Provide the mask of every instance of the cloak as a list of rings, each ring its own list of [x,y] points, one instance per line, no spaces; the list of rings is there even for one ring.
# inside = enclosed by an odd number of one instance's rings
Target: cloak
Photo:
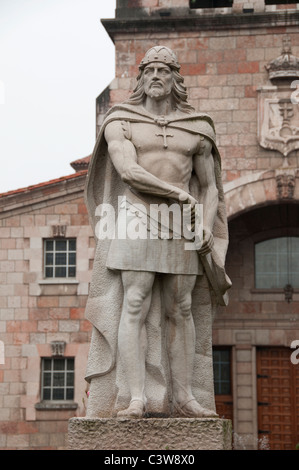
[[[138,122],[154,124],[154,117],[141,106],[125,104],[115,106],[107,113],[100,131],[89,166],[85,190],[85,200],[96,240],[95,256],[91,284],[86,309],[86,318],[92,323],[93,327],[85,380],[90,383],[90,393],[88,401],[87,416],[92,417],[98,416],[107,417],[128,406],[130,401],[130,396],[123,369],[119,360],[117,344],[118,328],[122,306],[123,292],[120,272],[106,268],[106,261],[111,240],[107,239],[98,240],[96,236],[96,225],[99,219],[95,213],[99,204],[111,204],[117,212],[118,197],[123,195],[127,187],[116,171],[109,156],[104,134],[107,124],[115,120],[133,123]],[[146,376],[145,393],[147,397],[147,411],[153,416],[171,414],[171,405],[170,374],[166,349],[166,335],[167,321],[163,313],[163,299],[160,293],[159,274],[154,282],[151,306],[145,324],[147,339]],[[205,274],[197,277],[192,300],[192,310],[196,334],[196,346],[192,387],[194,396],[202,406],[215,411],[212,353],[212,325],[217,301]],[[225,260],[228,244],[228,234],[225,204],[221,176],[221,162],[215,139],[215,132],[212,120],[208,115],[199,113],[187,114],[168,121],[167,129],[175,128],[204,136],[212,142],[215,167],[215,175],[219,201],[217,213],[213,229],[214,245],[211,255],[219,286],[224,295],[232,284],[225,271]],[[200,192],[197,178],[193,175],[190,182],[190,194],[198,200]]]

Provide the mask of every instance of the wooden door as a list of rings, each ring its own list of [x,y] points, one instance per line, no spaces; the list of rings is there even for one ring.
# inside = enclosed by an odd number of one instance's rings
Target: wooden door
[[[276,347],[258,348],[257,353],[257,389],[258,411],[258,424],[259,442],[263,442],[263,438],[268,440],[270,450],[294,450],[297,443],[299,443],[299,365],[292,364],[291,359],[292,350],[288,348]]]
[[[215,397],[216,411],[220,418],[223,419],[230,419],[233,423],[233,402],[232,395],[216,395]]]

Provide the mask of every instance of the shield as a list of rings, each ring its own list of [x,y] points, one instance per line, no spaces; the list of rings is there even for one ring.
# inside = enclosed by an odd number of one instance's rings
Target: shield
[[[272,86],[263,87],[258,90],[259,95],[258,106],[258,137],[259,143],[264,149],[276,150],[286,157],[293,151],[299,149],[299,106],[291,98],[293,90],[287,86],[282,87]]]

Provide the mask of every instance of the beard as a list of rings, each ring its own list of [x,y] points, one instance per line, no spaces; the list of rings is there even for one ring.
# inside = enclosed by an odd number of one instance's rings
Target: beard
[[[153,99],[161,99],[165,98],[171,94],[171,89],[167,90],[163,85],[152,85],[146,90],[145,91],[146,95]]]

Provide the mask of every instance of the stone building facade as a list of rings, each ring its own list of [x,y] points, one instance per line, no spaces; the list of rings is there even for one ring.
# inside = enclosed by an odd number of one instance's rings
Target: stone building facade
[[[0,337],[2,348],[0,359],[0,448],[17,449],[62,449],[66,447],[68,419],[75,415],[84,415],[87,396],[84,378],[91,327],[84,315],[94,251],[94,241],[83,198],[83,192],[86,174],[84,170],[69,176],[5,194],[0,197],[1,224],[0,228],[1,238],[1,298]],[[60,270],[67,263],[58,257],[64,257],[65,250],[58,250],[69,240],[76,240],[75,253],[76,272],[74,276],[54,277],[45,277],[46,262],[52,264],[45,257],[46,241],[56,242],[57,265]],[[46,390],[52,375],[51,368],[58,374],[57,395],[53,401],[43,399],[41,385],[43,381]],[[42,372],[42,362],[49,372]],[[75,365],[71,364],[75,357]]]
[[[296,86],[299,81],[299,5],[277,0],[253,0],[249,3],[242,0],[117,0],[116,17],[102,21],[115,46],[116,68],[115,80],[96,99],[96,125],[98,130],[107,108],[125,100],[134,88],[139,63],[147,49],[154,45],[166,45],[176,51],[189,93],[189,100],[196,110],[209,113],[214,120],[221,157],[230,236],[227,269],[233,283],[229,306],[218,310],[213,331],[217,407],[219,414],[233,419],[235,448],[293,449],[299,441],[299,265],[299,220],[298,216],[299,186],[299,94]],[[91,326],[83,319],[93,258],[93,240],[83,200],[87,158],[75,164],[76,173],[56,181],[2,195],[0,199],[1,263],[1,295],[0,338],[5,348],[5,362],[0,367],[0,446],[7,448],[63,448],[66,444],[67,417],[84,415],[85,387],[83,378]],[[49,367],[59,358],[75,359],[74,395],[71,400],[42,400]],[[76,274],[66,279],[46,279],[46,256],[51,260],[57,246],[69,249],[76,238]],[[46,245],[51,240],[65,240],[64,244]],[[73,373],[65,368],[65,376]]]

